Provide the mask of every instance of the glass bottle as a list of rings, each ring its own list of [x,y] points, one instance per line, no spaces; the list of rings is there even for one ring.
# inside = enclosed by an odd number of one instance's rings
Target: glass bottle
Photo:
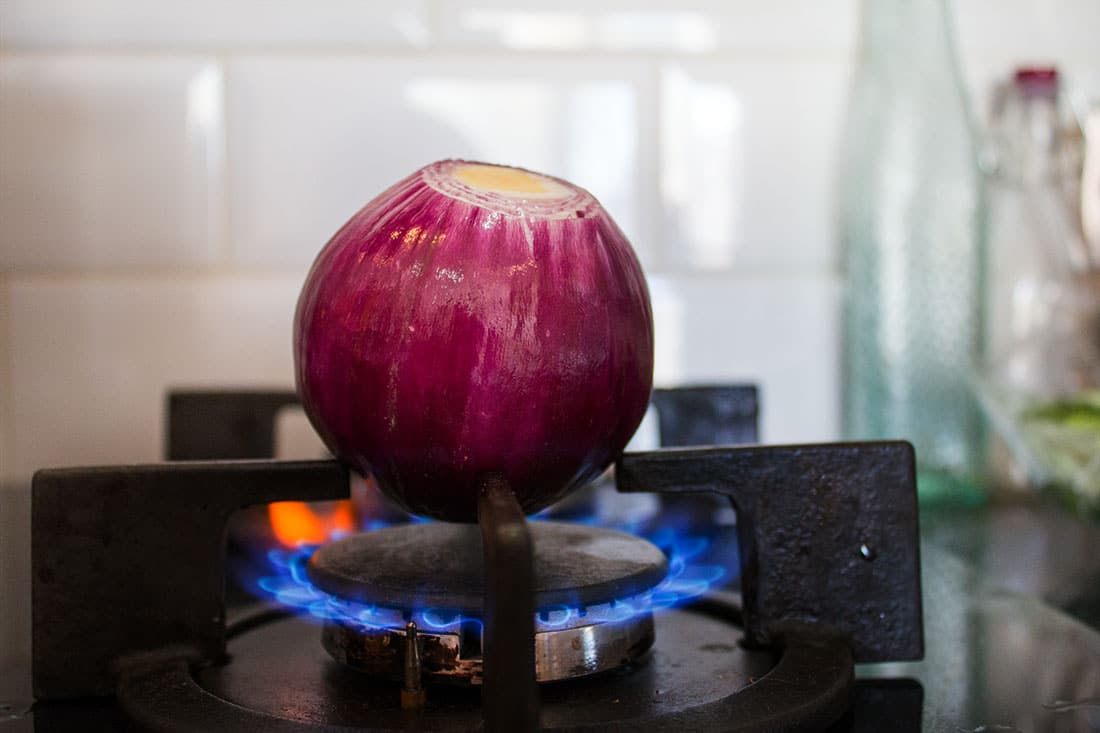
[[[1020,69],[998,94],[993,116],[994,166],[990,174],[991,216],[989,259],[988,344],[980,382],[984,402],[1000,437],[1009,445],[1013,462],[994,461],[999,480],[1008,484],[1061,485],[1100,507],[1100,258],[1090,248],[1083,228],[1081,178],[1082,141],[1076,124],[1067,123],[1060,104],[1059,79],[1056,69]]]
[[[967,104],[960,84],[945,0],[867,0],[863,3],[860,56],[850,108],[841,170],[840,229],[845,282],[843,420],[848,439],[907,439],[915,445],[918,465],[918,490],[923,501],[937,496],[980,500],[984,437],[982,418],[968,381],[981,345],[983,189]]]
[[[1087,325],[1092,322],[1094,309],[1088,305],[1097,292],[1091,281],[1097,269],[1084,242],[1078,221],[1080,166],[1079,142],[1064,134],[1056,69],[1020,69],[1002,91],[992,119],[996,162],[990,177],[991,205],[989,267],[988,347],[984,372],[987,377],[1018,390],[1045,397],[1060,396],[1097,385],[1097,364]]]

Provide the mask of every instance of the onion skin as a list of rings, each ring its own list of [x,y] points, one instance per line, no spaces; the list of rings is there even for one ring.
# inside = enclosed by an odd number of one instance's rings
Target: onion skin
[[[477,478],[490,471],[503,473],[527,514],[541,509],[601,473],[622,450],[646,412],[652,384],[653,338],[649,295],[641,267],[625,236],[591,195],[558,179],[548,179],[568,188],[566,198],[552,201],[504,196],[466,185],[450,175],[463,161],[441,161],[418,171],[365,205],[323,248],[306,279],[295,314],[294,345],[297,387],[307,414],[332,453],[362,473],[373,472],[385,493],[413,513],[454,521],[477,521]]]

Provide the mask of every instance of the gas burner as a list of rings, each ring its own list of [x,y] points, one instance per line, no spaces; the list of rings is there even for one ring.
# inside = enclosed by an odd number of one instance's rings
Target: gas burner
[[[397,681],[404,680],[409,633],[419,639],[421,672],[426,682],[480,685],[483,678],[482,656],[484,627],[480,618],[484,604],[485,582],[481,531],[476,525],[433,523],[392,527],[346,537],[319,548],[308,563],[307,576],[314,586],[331,595],[322,644],[335,659],[354,669]],[[537,682],[559,681],[604,672],[637,660],[654,644],[654,628],[648,593],[666,577],[669,565],[662,551],[646,540],[614,530],[552,522],[534,522],[529,526],[534,549],[535,669]]]
[[[480,491],[478,526],[420,525],[354,536],[317,552],[312,566],[288,566],[314,594],[305,611],[356,621],[329,625],[328,644],[351,658],[372,644],[400,650],[403,683],[373,680],[331,659],[308,621],[285,617],[301,605],[227,624],[224,605],[226,517],[240,506],[277,501],[338,499],[348,495],[348,471],[335,462],[206,462],[41,471],[34,477],[32,527],[34,685],[39,704],[102,696],[114,698],[121,719],[146,730],[315,730],[354,725],[369,730],[435,729],[669,731],[825,730],[843,715],[853,697],[854,663],[916,660],[923,652],[914,460],[906,443],[722,447],[624,454],[615,466],[618,491],[669,494],[711,492],[723,495],[737,508],[741,589],[740,610],[711,591],[674,610],[663,596],[666,561],[648,542],[607,530],[526,521],[514,495],[499,475],[486,476]],[[454,660],[482,655],[481,686],[431,685],[429,644],[432,622],[457,622]],[[638,597],[665,611],[638,623],[624,637],[615,617],[595,625],[600,610],[622,608]],[[599,631],[602,662],[578,665],[572,642]],[[361,633],[371,608],[394,614],[384,634]],[[562,672],[536,661],[550,643],[566,647]],[[327,614],[329,602],[356,613]],[[380,674],[395,676],[389,661]]]
[[[763,715],[721,708],[725,698],[744,690],[776,667],[776,655],[770,650],[747,650],[737,645],[738,630],[728,605],[714,604],[705,608],[667,610],[654,618],[659,640],[653,650],[636,661],[604,674],[540,686],[541,729],[555,731],[583,728],[592,731],[696,731],[721,729],[722,724],[742,725]],[[287,709],[322,726],[362,728],[372,731],[401,731],[411,725],[394,685],[375,680],[335,664],[317,644],[316,626],[293,616],[259,626],[230,640],[231,665],[210,665],[198,674],[199,685],[239,707],[268,716],[284,715]],[[821,649],[803,642],[786,654],[789,664],[775,674],[778,682],[805,691],[805,706],[821,705],[845,685],[849,671]],[[417,713],[416,729],[436,731],[483,731],[479,689],[436,684],[427,691],[428,705]],[[151,693],[166,680],[162,679],[140,692]],[[828,651],[844,651],[843,643],[835,643]],[[166,718],[180,713],[174,710],[163,713]],[[804,682],[813,679],[812,690]]]

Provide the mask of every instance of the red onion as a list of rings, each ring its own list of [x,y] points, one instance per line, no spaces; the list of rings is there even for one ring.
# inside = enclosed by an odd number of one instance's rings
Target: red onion
[[[644,274],[625,236],[591,194],[564,181],[520,169],[450,160],[424,167],[368,203],[326,244],[311,269],[299,300],[295,320],[296,380],[306,412],[332,453],[361,472],[373,471],[385,493],[412,512],[455,521],[476,521],[478,476],[490,472],[503,472],[526,513],[537,511],[600,473],[620,453],[646,411],[652,382],[653,353],[652,316]]]

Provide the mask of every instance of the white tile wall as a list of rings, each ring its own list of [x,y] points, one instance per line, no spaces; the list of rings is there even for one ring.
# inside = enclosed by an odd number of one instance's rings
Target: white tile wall
[[[803,53],[807,51],[847,49],[853,36],[856,0],[845,0],[823,3],[812,0],[776,0],[766,3],[742,0],[686,0],[677,3],[664,0],[606,0],[594,3],[589,0],[559,0],[551,4],[534,0],[470,0],[466,2],[441,2],[439,27],[440,43],[480,48],[577,50],[588,49],[666,51],[694,54],[732,48]]]
[[[301,276],[282,275],[246,278],[111,277],[79,280],[33,278],[13,280],[10,285],[11,353],[16,354],[12,376],[19,389],[12,394],[9,414],[17,428],[11,436],[12,460],[5,464],[6,479],[19,479],[41,467],[159,460],[162,454],[162,404],[167,388],[185,386],[292,385],[291,321]],[[751,278],[654,276],[651,281],[657,339],[656,382],[660,385],[730,381],[758,381],[767,407],[762,428],[769,440],[824,440],[835,434],[832,382],[837,378],[833,344],[836,331],[836,286],[830,277]]]
[[[738,62],[684,61],[666,63],[661,76],[661,165],[663,266],[714,270],[733,269],[742,272],[825,272],[833,267],[832,202],[833,166],[843,119],[850,66],[845,59],[793,60],[760,58]]]
[[[39,467],[160,460],[162,453],[162,405],[167,387],[260,385],[281,387],[292,384],[291,320],[303,274],[246,277],[163,277],[27,278],[10,281],[10,322],[9,347],[15,356],[12,373],[15,388],[9,412],[15,426],[8,478],[23,478]]]
[[[221,73],[217,64],[206,58],[144,58],[85,56],[22,55],[5,57],[0,64],[0,237],[0,269],[160,265],[202,265],[214,262],[222,245],[221,155],[223,138]]]
[[[200,47],[266,46],[271,45],[302,47],[340,45],[372,48],[418,45],[429,39],[429,25],[422,0],[237,0],[190,0],[186,2],[119,0],[4,0],[0,5],[0,44],[21,47],[70,47],[174,49]]]
[[[440,158],[458,157],[517,165],[561,176],[588,188],[603,202],[645,258],[652,246],[647,215],[653,204],[652,148],[641,144],[653,117],[648,65],[601,60],[524,58],[508,63],[460,57],[427,60],[399,58],[366,59],[342,56],[318,58],[247,57],[230,61],[227,73],[229,101],[229,202],[234,261],[245,266],[309,263],[329,237],[364,203],[413,170]]]
[[[258,367],[247,354],[271,352],[286,328],[296,282],[321,245],[359,206],[394,180],[436,157],[461,156],[520,164],[571,178],[594,191],[631,235],[661,296],[661,380],[744,378],[764,383],[769,439],[830,438],[835,428],[834,322],[835,257],[830,190],[856,31],[857,3],[629,0],[563,0],[552,7],[530,0],[243,2],[139,3],[134,0],[8,0],[0,5],[0,293],[8,291],[7,393],[0,401],[0,475],[23,476],[42,462],[158,456],[159,390],[170,382],[289,381],[286,351]],[[1100,95],[1100,59],[1093,33],[1100,11],[1094,0],[958,0],[955,5],[964,70],[980,111],[991,80],[1004,75],[1014,60],[1058,62],[1083,96]],[[239,335],[250,320],[209,316],[234,291],[253,294],[260,287],[273,332]],[[758,304],[785,328],[757,328],[767,320],[745,316]],[[806,328],[793,347],[774,335]],[[144,396],[120,401],[113,396],[130,385]],[[238,351],[222,345],[234,333]]]
[[[1002,54],[1008,63],[1031,60],[1056,60],[1078,56],[1090,56],[1094,61],[1098,61],[1098,38],[1100,34],[1100,4],[1092,0],[957,0],[952,5],[959,45],[965,59],[970,59],[992,52]]]
[[[838,333],[839,289],[835,279],[826,275],[776,277],[696,276],[691,277],[657,276],[649,278],[655,325],[655,386],[741,382],[757,382],[761,395],[761,440],[771,442],[814,442],[835,439],[837,407],[836,383],[839,379],[837,343]]]

